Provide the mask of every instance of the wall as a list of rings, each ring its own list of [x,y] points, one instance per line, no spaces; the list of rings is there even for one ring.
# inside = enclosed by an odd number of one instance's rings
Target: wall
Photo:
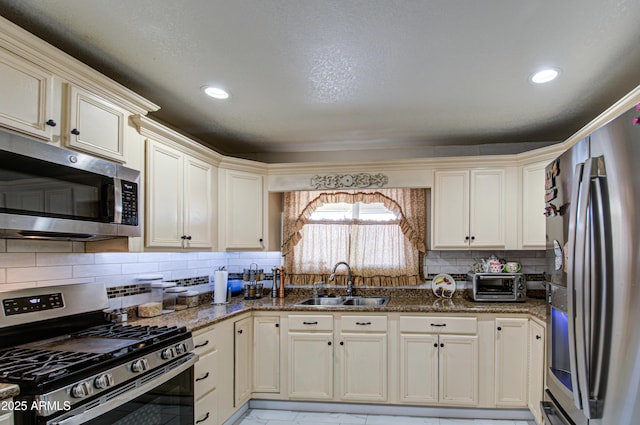
[[[199,291],[207,291],[210,284],[192,279],[199,277],[207,277],[218,267],[225,266],[230,273],[240,273],[252,263],[257,263],[258,267],[270,272],[272,267],[281,265],[281,252],[178,252],[84,253],[84,243],[72,242],[15,240],[8,239],[0,239],[0,291],[7,290],[79,283],[104,283],[110,296],[110,303],[112,308],[126,307],[150,301],[150,292],[139,287],[136,279],[142,274],[156,273],[163,275],[164,280],[184,281],[183,285]]]

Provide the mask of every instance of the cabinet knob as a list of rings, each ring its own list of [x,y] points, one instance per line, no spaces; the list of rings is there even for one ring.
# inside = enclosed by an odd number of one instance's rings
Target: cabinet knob
[[[541,336],[540,335],[536,335],[536,340],[540,340],[541,338]]]
[[[261,238],[260,237],[259,242],[263,242],[263,238]]]
[[[472,241],[475,240],[475,236],[471,236],[471,239]]]
[[[340,343],[341,346],[344,346],[344,342],[342,340]]]
[[[497,331],[501,331],[502,329],[499,325],[497,328]]]
[[[468,241],[470,238],[471,237],[467,236],[465,237],[465,241]]]
[[[55,120],[51,119],[50,119],[46,121],[46,125],[53,127],[55,127],[57,124]]]
[[[77,129],[75,128],[71,130],[70,133],[77,136],[78,135],[80,135],[80,131]]]
[[[328,341],[328,345],[331,346],[332,344],[332,342],[330,341]]]
[[[242,334],[243,332],[243,330],[241,329],[237,331],[238,334]]]
[[[276,323],[275,326],[277,329],[279,327],[279,323]]]
[[[444,343],[441,343],[440,346],[442,349],[444,347]]]
[[[438,343],[434,343],[434,347],[437,348],[438,347]]]

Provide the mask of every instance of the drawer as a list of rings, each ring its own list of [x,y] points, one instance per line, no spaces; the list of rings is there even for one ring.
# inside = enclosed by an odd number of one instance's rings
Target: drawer
[[[400,332],[411,333],[466,334],[477,334],[477,319],[474,317],[449,317],[443,316],[435,317],[413,316],[402,316],[400,319]]]
[[[288,318],[290,331],[333,331],[333,315],[289,315]]]
[[[195,397],[198,399],[217,387],[217,350],[201,357],[195,365],[194,372]]]
[[[209,352],[213,351],[216,347],[216,340],[217,328],[209,328],[203,331],[193,335],[193,339],[195,347],[195,353],[201,356]]]
[[[218,411],[217,397],[218,391],[213,391],[197,401],[196,402],[194,408],[194,423],[201,425],[212,425],[217,424],[217,409]]]
[[[359,315],[357,316],[341,316],[341,330],[348,332],[387,332],[387,316],[371,316]]]

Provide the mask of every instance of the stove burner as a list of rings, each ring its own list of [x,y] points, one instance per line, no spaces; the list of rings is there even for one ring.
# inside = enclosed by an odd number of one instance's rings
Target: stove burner
[[[38,382],[44,379],[50,379],[68,373],[70,367],[76,368],[94,364],[98,362],[102,359],[103,355],[90,353],[57,352],[46,350],[16,348],[0,352],[0,378],[9,379],[17,379],[27,381]]]

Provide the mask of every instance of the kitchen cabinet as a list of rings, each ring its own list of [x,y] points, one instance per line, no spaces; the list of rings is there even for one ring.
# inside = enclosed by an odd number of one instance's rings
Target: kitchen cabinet
[[[238,408],[249,400],[252,392],[252,334],[252,325],[253,321],[251,317],[248,317],[234,322],[234,355],[235,359],[234,364],[234,407]]]
[[[195,422],[201,424],[209,424],[213,425],[218,424],[218,394],[219,394],[217,377],[218,371],[218,328],[213,326],[193,335],[194,345],[194,352],[200,357],[194,368],[194,387],[195,409]]]
[[[63,142],[67,147],[121,162],[125,162],[124,141],[124,135],[128,114],[125,110],[89,91],[71,84],[66,84],[68,110],[66,114],[67,119],[64,121]]]
[[[529,371],[528,402],[528,406],[538,424],[542,424],[543,422],[540,404],[543,399],[544,387],[545,357],[545,325],[531,319],[529,326]]]
[[[548,161],[527,165],[522,167],[522,212],[521,216],[522,226],[522,232],[521,249],[546,249],[546,226],[544,213],[545,203],[545,168]]]
[[[194,424],[203,425],[216,425],[220,423],[217,414],[217,409],[216,409],[218,393],[214,391],[195,401],[194,412]]]
[[[52,136],[52,130],[58,123],[53,116],[53,74],[45,69],[31,62],[0,48],[0,94],[0,125],[29,134],[42,139],[50,140]]]
[[[434,249],[472,249],[505,248],[507,241],[506,233],[507,229],[506,190],[506,170],[502,168],[491,168],[489,169],[452,170],[435,171],[432,229],[433,239],[432,244]]]
[[[529,335],[527,318],[495,318],[495,403],[497,407],[526,407],[528,400],[527,392],[528,382],[528,353]]]
[[[151,247],[176,248],[211,248],[213,225],[212,191],[214,166],[166,144],[147,139],[146,228],[146,246]]]
[[[341,315],[340,320],[340,332],[337,338],[336,358],[339,394],[341,400],[370,402],[387,400],[387,378],[388,374],[387,359],[388,346],[387,341],[387,316]]]
[[[226,169],[221,171],[220,178],[220,219],[219,230],[220,240],[219,245],[224,249],[264,249],[265,212],[263,174]]]
[[[333,342],[333,315],[299,315],[288,315],[288,333],[287,337],[288,347],[288,396],[293,399],[324,400],[329,400],[333,398],[334,351]]]
[[[476,318],[468,318],[417,316],[400,316],[400,335],[400,401],[407,403],[427,403],[466,406],[476,406],[478,402],[478,342]]]
[[[280,316],[265,316],[259,315],[254,317],[253,322],[254,337],[253,348],[253,391],[261,393],[280,393]]]

